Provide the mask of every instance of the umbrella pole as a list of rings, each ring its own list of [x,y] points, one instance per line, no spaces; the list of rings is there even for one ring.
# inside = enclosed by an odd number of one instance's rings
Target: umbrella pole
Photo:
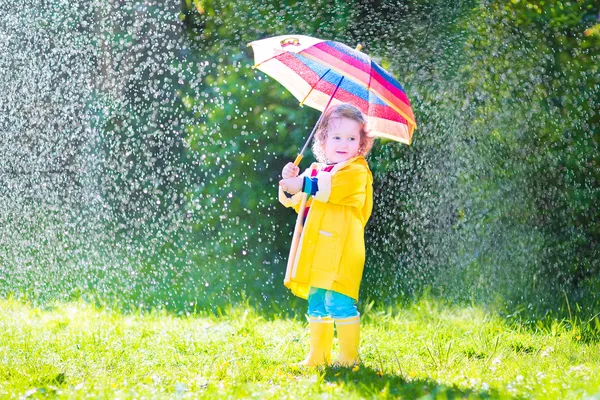
[[[303,158],[303,154],[311,140],[325,112],[329,107],[330,104],[341,84],[344,78],[343,76],[342,76],[331,96],[325,108],[321,114],[312,131],[305,143],[301,151],[297,156],[294,162],[294,165],[298,165]]]
[[[303,219],[308,195],[306,193],[302,193],[301,203],[298,211],[298,215],[295,226],[287,265],[284,283],[290,282],[291,278],[295,276],[294,266],[297,252],[303,227]]]

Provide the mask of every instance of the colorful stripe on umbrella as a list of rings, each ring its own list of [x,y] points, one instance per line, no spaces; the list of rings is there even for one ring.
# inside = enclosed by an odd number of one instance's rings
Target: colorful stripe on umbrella
[[[398,92],[399,88],[391,83],[386,83],[384,74],[379,73],[374,84],[370,90],[363,84],[356,83],[355,80],[344,79],[333,100],[332,105],[339,103],[350,103],[356,105],[367,118],[369,129],[373,135],[391,138],[405,143],[410,144],[414,125],[397,109],[404,107],[401,101],[397,100],[398,95],[391,96]],[[302,55],[289,52],[285,52],[256,67],[282,83],[301,103],[322,111],[342,77],[337,71]],[[384,101],[373,88],[388,94],[397,104],[389,104],[390,100]]]
[[[319,64],[324,65],[362,84],[386,101],[412,125],[411,133],[416,125],[413,112],[405,92],[401,85],[388,73],[363,53],[337,42],[323,41],[297,53],[298,58],[304,56]]]

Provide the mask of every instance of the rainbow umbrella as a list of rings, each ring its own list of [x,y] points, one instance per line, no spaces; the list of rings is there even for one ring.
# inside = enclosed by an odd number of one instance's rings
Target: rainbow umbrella
[[[413,112],[405,92],[400,83],[368,56],[360,51],[361,45],[353,49],[339,42],[324,40],[302,35],[283,35],[254,41],[247,45],[253,48],[255,65],[252,67],[262,71],[277,80],[299,100],[301,106],[305,104],[323,112],[330,104],[349,103],[357,106],[366,117],[371,135],[390,139],[410,145],[416,124]],[[318,125],[318,121],[296,161],[298,162],[311,139]]]

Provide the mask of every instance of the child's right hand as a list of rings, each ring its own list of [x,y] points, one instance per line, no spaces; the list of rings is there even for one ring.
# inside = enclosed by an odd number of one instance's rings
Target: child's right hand
[[[287,179],[292,178],[298,176],[299,172],[299,167],[294,164],[295,163],[289,162],[290,163],[286,164],[282,171],[282,175],[283,179]]]

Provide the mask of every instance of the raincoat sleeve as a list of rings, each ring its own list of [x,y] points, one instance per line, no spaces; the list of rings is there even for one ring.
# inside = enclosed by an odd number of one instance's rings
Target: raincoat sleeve
[[[293,207],[297,213],[299,210],[303,193],[302,191],[301,191],[289,197],[279,185],[278,194],[278,201],[286,207]],[[310,172],[310,167],[298,176],[303,177],[308,176]]]
[[[371,185],[372,180],[370,172],[366,166],[360,163],[351,163],[333,174],[325,171],[320,171],[317,175],[319,189],[314,196],[314,201],[328,202],[348,206],[356,207],[362,209],[365,204],[367,195],[368,185]]]

